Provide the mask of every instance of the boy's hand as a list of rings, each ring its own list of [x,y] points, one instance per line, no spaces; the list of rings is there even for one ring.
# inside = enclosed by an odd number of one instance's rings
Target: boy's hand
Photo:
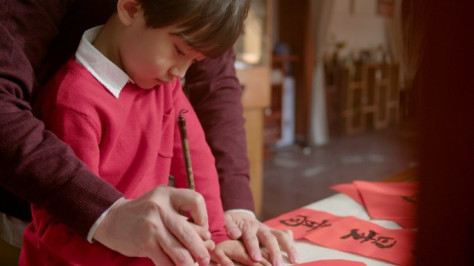
[[[244,246],[242,242],[235,240],[228,240],[217,244],[214,250],[210,252],[211,254],[211,259],[217,264],[224,266],[234,266],[234,261],[239,263],[243,265],[261,265],[268,266],[272,265],[265,259],[263,259],[259,262],[256,262],[251,259],[247,253]]]

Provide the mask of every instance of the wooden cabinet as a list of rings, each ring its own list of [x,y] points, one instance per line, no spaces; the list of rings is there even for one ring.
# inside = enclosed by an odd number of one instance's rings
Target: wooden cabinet
[[[236,66],[237,70],[237,75],[243,88],[243,93],[242,100],[246,122],[247,147],[250,164],[250,174],[252,194],[254,198],[256,215],[260,216],[262,208],[263,192],[263,125],[264,111],[270,104],[270,67],[269,63],[271,58],[271,24],[272,4],[272,0],[251,0],[251,5],[248,17],[246,20],[243,34],[236,43],[235,47],[237,58]]]

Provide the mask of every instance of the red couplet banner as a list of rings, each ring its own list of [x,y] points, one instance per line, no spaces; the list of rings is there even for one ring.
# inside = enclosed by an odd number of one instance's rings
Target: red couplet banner
[[[304,239],[318,245],[338,250],[352,253],[400,265],[410,265],[414,262],[415,236],[416,232],[408,229],[387,229],[369,221],[364,220],[351,216],[342,217],[333,215],[329,213],[310,209],[301,208],[285,214],[265,222],[265,224],[273,228],[292,231],[296,240]]]
[[[357,254],[373,258],[400,265],[410,265],[414,262],[415,238],[415,231],[407,229],[388,229],[364,220],[349,216],[338,220],[329,227],[307,234],[304,238],[313,243],[326,247]]]

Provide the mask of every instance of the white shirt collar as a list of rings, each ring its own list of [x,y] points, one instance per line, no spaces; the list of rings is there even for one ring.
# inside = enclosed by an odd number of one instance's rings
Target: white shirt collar
[[[78,62],[82,64],[87,70],[117,98],[118,98],[121,91],[130,79],[130,77],[121,69],[106,57],[91,44],[95,39],[103,26],[97,26],[84,32],[75,55]]]

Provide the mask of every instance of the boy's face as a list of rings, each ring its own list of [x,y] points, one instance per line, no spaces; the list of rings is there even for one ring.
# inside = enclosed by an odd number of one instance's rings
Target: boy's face
[[[147,89],[152,88],[157,85],[171,81],[175,78],[182,78],[192,63],[204,59],[204,55],[192,48],[184,41],[182,37],[174,34],[177,29],[173,26],[162,28],[147,28],[143,16],[134,23],[125,29],[125,33],[122,37],[119,52],[121,67],[139,87]]]

